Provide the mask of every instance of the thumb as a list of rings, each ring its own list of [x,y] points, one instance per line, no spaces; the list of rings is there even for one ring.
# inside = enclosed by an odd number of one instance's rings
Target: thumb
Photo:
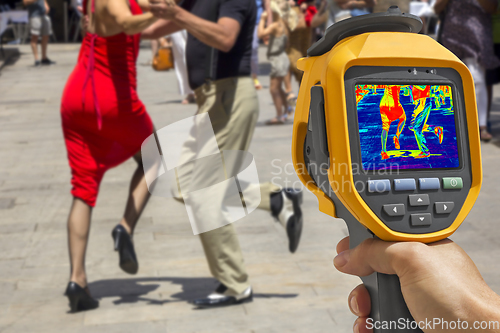
[[[337,269],[343,273],[360,276],[366,276],[372,274],[374,271],[386,274],[396,274],[400,276],[411,262],[411,258],[415,258],[419,252],[425,251],[427,247],[425,244],[416,242],[387,242],[376,239],[367,239],[353,249],[342,251],[338,256],[334,258],[334,264]]]

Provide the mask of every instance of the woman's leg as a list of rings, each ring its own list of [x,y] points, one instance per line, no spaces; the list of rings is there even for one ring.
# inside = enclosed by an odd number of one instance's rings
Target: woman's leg
[[[286,116],[289,103],[288,105],[288,100],[289,94],[287,94],[283,88],[283,78],[280,79],[282,79],[280,84],[279,85],[279,90],[282,101],[284,115]]]
[[[129,234],[133,233],[136,224],[142,212],[148,201],[150,194],[148,190],[143,168],[141,154],[139,151],[134,157],[138,165],[132,177],[129,190],[129,195],[124,214],[120,223],[126,230]]]
[[[292,88],[291,77],[291,72],[289,69],[285,77],[284,78],[285,92],[288,94],[292,93],[293,94]]]
[[[277,119],[281,119],[283,112],[284,102],[283,104],[282,87],[283,77],[271,77],[270,82],[270,92],[276,109],[277,115]]]
[[[79,285],[84,288],[87,286],[87,282],[85,268],[85,256],[89,233],[92,208],[82,200],[75,197],[71,208],[67,224],[68,234],[68,242],[71,270],[70,281],[76,282]]]
[[[151,45],[152,57],[151,62],[153,61],[155,57],[158,52],[159,46],[159,40],[155,39],[154,39],[150,41]]]

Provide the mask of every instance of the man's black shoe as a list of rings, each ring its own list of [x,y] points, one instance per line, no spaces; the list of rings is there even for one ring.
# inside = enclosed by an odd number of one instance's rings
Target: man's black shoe
[[[34,67],[37,67],[41,65],[41,62],[39,60],[35,60],[34,65]]]
[[[199,308],[210,308],[226,306],[245,303],[253,301],[253,294],[251,286],[244,290],[241,294],[235,295],[227,295],[228,288],[224,284],[220,284],[216,290],[205,298],[197,299],[191,303]]]

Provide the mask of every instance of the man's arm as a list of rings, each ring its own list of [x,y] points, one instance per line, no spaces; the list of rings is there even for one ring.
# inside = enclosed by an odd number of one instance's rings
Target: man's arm
[[[23,0],[23,4],[24,6],[28,6],[34,3],[36,0]]]
[[[173,22],[169,20],[160,19],[151,25],[141,33],[141,38],[146,39],[157,39],[167,35],[169,35],[175,32],[182,30],[183,29]]]
[[[241,29],[240,23],[235,19],[227,17],[221,17],[216,23],[201,18],[189,12],[178,6],[170,6],[162,2],[150,2],[151,12],[157,17],[173,21],[178,26],[182,29],[186,29],[189,33],[202,42],[207,45],[217,49],[223,52],[229,52],[233,47]]]

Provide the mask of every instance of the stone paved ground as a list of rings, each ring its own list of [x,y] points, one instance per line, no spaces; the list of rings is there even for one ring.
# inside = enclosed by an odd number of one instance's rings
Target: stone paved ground
[[[256,211],[236,224],[255,295],[254,303],[222,309],[194,310],[187,300],[206,295],[215,287],[215,280],[211,279],[198,238],[192,236],[184,207],[172,200],[152,197],[136,229],[135,242],[140,262],[140,272],[135,276],[128,276],[117,267],[117,254],[113,251],[110,232],[123,212],[129,180],[135,165],[131,160],[108,172],[104,178],[97,206],[94,211],[87,260],[87,268],[91,291],[101,302],[100,309],[86,313],[68,314],[67,300],[63,295],[69,272],[65,225],[70,203],[70,175],[60,127],[59,104],[64,84],[77,58],[78,45],[50,45],[50,55],[58,64],[49,68],[34,68],[28,46],[21,46],[21,58],[15,65],[4,67],[0,77],[0,332],[298,332],[349,332],[354,318],[348,311],[346,299],[350,290],[359,283],[359,279],[338,273],[332,266],[336,243],[347,234],[344,222],[319,213],[315,196],[306,192],[304,203],[305,227],[300,248],[294,256],[288,253],[285,233],[265,211]],[[480,197],[473,211],[453,238],[471,255],[488,283],[500,294],[500,232],[498,226],[500,179],[496,173],[500,160],[500,142],[482,145],[485,180]],[[262,123],[274,113],[268,90],[258,92],[261,111],[250,152],[255,156],[261,180],[273,180],[279,184],[297,179],[290,166],[277,178],[272,174],[290,163],[291,123],[278,127],[267,127]],[[180,106],[174,72],[156,73],[148,67],[139,65],[139,93],[158,128],[194,114],[195,106]],[[500,136],[499,111],[493,111],[495,133]],[[150,53],[149,49],[142,49],[139,63],[146,61]],[[263,86],[268,87],[268,78],[262,75]],[[261,67],[265,70],[270,67],[263,60]],[[496,100],[495,110],[500,110],[500,100]]]

